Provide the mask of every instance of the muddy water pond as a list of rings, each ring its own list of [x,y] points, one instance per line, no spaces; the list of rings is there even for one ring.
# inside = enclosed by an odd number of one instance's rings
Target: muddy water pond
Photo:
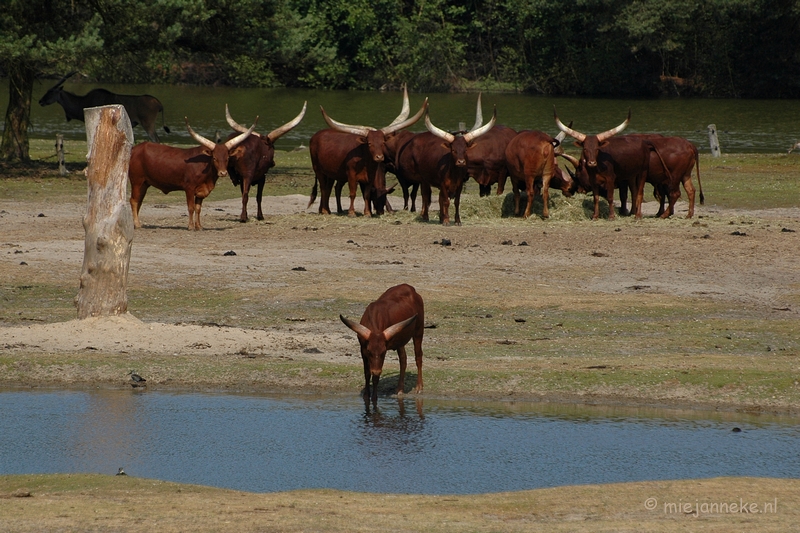
[[[729,476],[800,477],[800,424],[797,419],[704,412],[579,406],[514,402],[466,402],[382,398],[377,407],[366,406],[358,396],[302,397],[183,393],[132,390],[62,391],[10,391],[0,392],[0,474],[93,472],[113,474],[122,466],[129,475],[258,492],[311,488],[329,488],[370,492],[460,494],[508,491],[576,484]]]

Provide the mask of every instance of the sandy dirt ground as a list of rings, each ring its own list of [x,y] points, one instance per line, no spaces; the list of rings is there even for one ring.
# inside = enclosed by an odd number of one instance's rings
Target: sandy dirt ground
[[[216,323],[198,324],[190,309],[199,303],[186,300],[186,316],[170,323],[141,321],[132,314],[113,318],[52,322],[42,309],[42,318],[29,324],[0,326],[0,346],[7,350],[62,352],[92,349],[104,353],[217,354],[255,353],[280,357],[290,351],[293,359],[357,362],[358,349],[352,334],[337,321],[340,311],[358,318],[359,309],[330,309],[329,318],[319,322],[292,315],[299,302],[326,309],[337,297],[369,302],[394,283],[409,282],[429,298],[451,301],[482,299],[488,307],[518,298],[535,300],[538,306],[580,304],[588,299],[598,304],[632,293],[711,299],[735,308],[741,306],[798,318],[800,306],[800,208],[748,211],[699,206],[694,220],[684,220],[687,204],[680,201],[676,216],[669,220],[646,218],[658,209],[654,202],[645,203],[645,220],[584,221],[464,217],[464,226],[446,228],[434,223],[421,223],[414,215],[402,212],[377,219],[319,216],[304,195],[264,198],[265,222],[238,223],[240,199],[205,202],[202,216],[205,231],[186,231],[187,213],[182,203],[159,204],[160,195],[147,196],[141,214],[144,227],[135,233],[129,276],[129,287],[170,289],[179,286],[196,288],[198,302],[222,288],[267,293],[273,300],[260,303],[281,320],[254,328],[235,327],[240,316],[221,317]],[[84,232],[81,221],[85,207],[80,203],[39,204],[0,198],[0,281],[7,286],[75,280],[76,293],[83,258]],[[241,305],[248,310],[257,305],[244,296]]]

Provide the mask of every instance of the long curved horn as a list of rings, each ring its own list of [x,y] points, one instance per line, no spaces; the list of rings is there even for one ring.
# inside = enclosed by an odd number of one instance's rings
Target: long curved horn
[[[425,113],[425,124],[428,130],[435,135],[445,140],[449,143],[453,143],[455,136],[433,125],[429,117],[429,113]]]
[[[249,129],[237,123],[232,117],[229,112],[229,108],[227,102],[225,106],[226,119],[231,128],[235,131],[242,133],[246,132]],[[261,135],[256,132],[251,132],[252,135],[260,137]]]
[[[77,71],[73,71],[63,77],[60,81],[56,83],[54,87],[57,87],[63,85],[67,79],[68,79],[79,72]]]
[[[215,149],[216,144],[212,141],[196,133],[190,126],[188,122],[188,117],[185,117],[186,125],[188,131],[194,140],[203,146],[211,150]]]
[[[579,165],[579,160],[573,156],[570,155],[565,153],[560,153],[556,155],[558,155],[570,162],[573,166],[577,169]]]
[[[355,332],[361,338],[365,340],[369,340],[371,334],[370,330],[361,324],[347,318],[340,314],[340,320],[349,328]]]
[[[322,106],[320,107],[323,117],[327,124],[333,129],[347,133],[351,133],[362,136],[366,136],[370,130],[374,132],[375,128],[358,125],[350,125],[338,122],[329,117]]]
[[[496,120],[496,105],[495,105],[492,118],[487,124],[465,134],[464,137],[465,141],[468,143],[487,132],[495,126]]]
[[[306,111],[307,107],[307,101],[305,101],[302,109],[300,113],[293,119],[282,126],[274,130],[266,136],[273,142],[286,133],[298,125],[302,120]]]
[[[555,151],[556,155],[564,153],[563,144],[562,144],[566,136],[566,132],[560,131],[554,139],[558,142],[555,145]],[[572,122],[568,125],[571,126]]]
[[[408,118],[410,111],[410,104],[408,96],[407,88],[407,84],[404,83],[402,89],[403,87],[403,103],[400,115],[397,116],[392,123],[390,123],[389,127],[393,126],[400,123],[404,121]]]
[[[631,117],[631,112],[629,108],[628,116],[625,121],[615,128],[599,134],[597,135],[598,141],[602,142],[603,141],[619,133],[624,130],[627,126],[629,122]]]
[[[386,135],[400,130],[409,127],[418,121],[427,110],[428,104],[428,98],[426,97],[419,111],[413,116],[409,118],[402,122],[382,128],[381,131]]]
[[[562,131],[571,136],[580,142],[584,142],[586,135],[570,128],[570,127],[564,125],[558,118],[555,106],[554,107],[554,116],[557,127]]]
[[[481,97],[482,93],[479,92],[477,103],[476,112],[476,120],[474,126],[468,131],[472,132],[482,126],[483,122],[482,110],[481,101]]]
[[[387,342],[391,340],[394,336],[401,332],[403,329],[416,320],[417,316],[416,314],[408,319],[402,321],[389,327],[383,331],[383,335]]]
[[[226,149],[230,151],[244,141],[252,132],[255,128],[257,124],[259,117],[257,116],[253,124],[246,132],[242,133],[236,137],[225,142]]]

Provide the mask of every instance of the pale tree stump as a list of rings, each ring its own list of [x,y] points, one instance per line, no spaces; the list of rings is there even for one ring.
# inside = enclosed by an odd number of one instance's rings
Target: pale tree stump
[[[127,312],[127,282],[134,229],[131,209],[126,197],[129,165],[133,136],[132,128],[127,113],[121,104],[84,109],[88,146],[86,177],[88,189],[87,210],[83,220],[85,232],[85,250],[79,291],[75,299],[79,320],[91,317],[120,315]]]

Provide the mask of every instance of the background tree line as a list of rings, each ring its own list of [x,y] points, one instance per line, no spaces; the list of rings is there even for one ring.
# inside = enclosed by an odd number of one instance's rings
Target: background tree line
[[[0,73],[9,79],[11,94],[2,151],[7,155],[5,133],[24,124],[34,79],[78,70],[98,82],[219,84],[254,87],[290,87],[374,89],[399,86],[404,81],[417,91],[459,91],[479,88],[570,95],[800,98],[800,0],[575,0],[571,2],[523,0],[2,0],[0,10]]]

